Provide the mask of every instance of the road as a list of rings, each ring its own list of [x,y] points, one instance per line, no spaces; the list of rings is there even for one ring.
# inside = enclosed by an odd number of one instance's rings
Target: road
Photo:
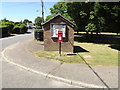
[[[1,69],[0,67],[0,73],[2,73],[2,77],[0,77],[0,80],[2,80],[2,82],[0,82],[0,85],[2,85],[0,88],[2,87],[3,88],[78,88],[77,86],[73,86],[65,83],[50,79],[46,79],[46,78],[37,74],[35,74],[33,73],[22,69],[9,63],[8,63],[1,57],[0,62]],[[16,43],[20,41],[28,39],[33,38],[33,34],[34,34],[33,32],[31,33],[19,35],[14,36],[0,39],[0,44],[1,44],[0,46],[2,46],[1,48],[1,52],[7,47]],[[20,53],[15,53],[18,54]],[[1,56],[1,54],[0,55]]]

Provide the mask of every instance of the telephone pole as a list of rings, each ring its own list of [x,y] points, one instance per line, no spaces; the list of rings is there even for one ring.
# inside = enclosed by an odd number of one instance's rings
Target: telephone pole
[[[44,7],[43,0],[41,0],[42,6],[42,23],[44,23]]]

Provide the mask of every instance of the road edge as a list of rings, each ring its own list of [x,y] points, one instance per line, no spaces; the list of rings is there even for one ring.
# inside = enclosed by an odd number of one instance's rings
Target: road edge
[[[23,69],[31,72],[37,74],[44,76],[44,77],[53,79],[59,81],[73,85],[82,87],[87,88],[107,88],[103,86],[93,85],[95,84],[90,84],[78,81],[66,79],[61,77],[56,76],[49,74],[38,71],[27,67],[21,65],[14,62],[10,60],[6,57],[5,56],[4,54],[5,52],[10,46],[8,46],[8,47],[4,49],[1,53],[1,55],[7,62],[19,67]],[[18,44],[17,42],[16,44]],[[14,43],[14,45],[15,45],[15,44]]]

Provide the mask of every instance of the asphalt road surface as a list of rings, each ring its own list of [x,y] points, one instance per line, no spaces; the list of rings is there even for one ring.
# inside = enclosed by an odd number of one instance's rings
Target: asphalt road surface
[[[78,88],[77,86],[73,86],[65,83],[50,79],[46,79],[46,78],[37,74],[35,74],[33,73],[22,69],[9,63],[8,63],[1,57],[0,60],[0,73],[2,74],[0,78],[0,80],[3,80],[0,83],[1,87],[0,85],[0,88]],[[20,41],[28,39],[33,38],[34,34],[33,36],[34,33],[33,32],[31,33],[23,34],[9,37],[3,38],[0,39],[0,44],[1,44],[0,46],[2,46],[1,48],[1,52],[7,47],[16,43]],[[18,54],[17,52],[16,54]],[[1,56],[1,54],[0,55]]]

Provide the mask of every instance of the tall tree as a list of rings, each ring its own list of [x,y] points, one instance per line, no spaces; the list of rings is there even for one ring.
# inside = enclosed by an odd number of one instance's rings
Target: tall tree
[[[53,15],[48,15],[45,20],[46,21],[52,18],[53,17],[55,16]]]
[[[89,20],[87,19],[89,19],[89,15],[91,10],[93,7],[93,3],[78,2],[77,2],[73,2],[71,3],[67,3],[67,7],[68,15],[72,16],[71,17],[71,19],[72,17],[75,22],[78,28],[78,31],[84,31],[85,30],[85,26],[86,26]],[[90,7],[91,5],[91,9]]]
[[[51,9],[50,7],[50,11],[52,15],[50,16],[54,16],[59,13],[66,18],[72,21],[74,20],[68,15],[67,8],[67,2],[57,2]]]
[[[59,13],[65,17],[72,21],[74,21],[74,24],[75,22],[78,30],[79,31],[83,31],[87,30],[87,32],[90,31],[90,32],[94,32],[98,33],[102,31],[107,31],[119,33],[120,31],[119,25],[118,25],[120,21],[120,15],[119,17],[120,11],[120,7],[119,3],[109,2],[60,2],[56,3],[51,9],[50,7],[51,15],[52,16],[48,16],[47,19],[49,19],[55,15]],[[92,30],[89,30],[90,29]]]
[[[42,17],[37,16],[39,17],[35,18],[35,25],[40,26],[41,26],[42,21]]]
[[[106,2],[108,3],[103,2],[101,3],[95,3],[94,8],[95,15],[97,18],[97,22],[96,20],[97,24],[98,27],[97,28],[102,31],[113,32],[119,33],[120,31],[119,24],[118,26],[120,19],[120,15],[119,17],[120,11],[120,7],[119,3],[113,2]]]

